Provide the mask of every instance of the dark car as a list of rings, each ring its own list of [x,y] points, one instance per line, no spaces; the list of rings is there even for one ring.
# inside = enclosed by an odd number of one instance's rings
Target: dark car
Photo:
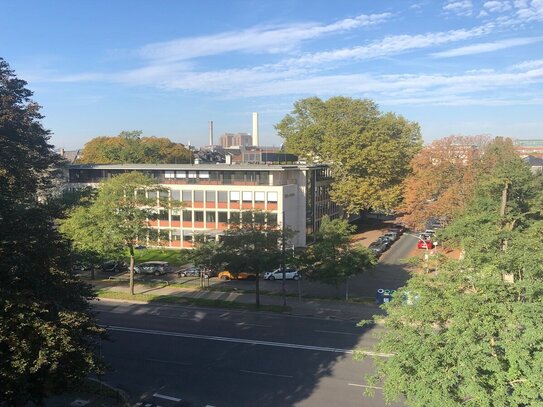
[[[137,274],[145,274],[160,275],[168,273],[170,270],[170,266],[168,262],[162,261],[151,261],[143,263],[134,266],[134,272]]]
[[[114,273],[127,271],[128,267],[126,263],[122,261],[112,260],[111,260],[103,263],[102,262],[101,268],[103,272],[116,272]]]
[[[90,271],[93,267],[91,264],[83,262],[74,262],[72,266],[72,270],[75,272]]]
[[[369,249],[373,251],[377,256],[379,256],[385,252],[388,248],[388,243],[383,240],[379,240],[374,242],[373,242],[369,245]]]
[[[199,276],[203,273],[202,272],[199,268],[194,267],[190,267],[190,268],[184,270],[180,270],[177,274],[181,277],[201,277]]]
[[[374,242],[377,243],[385,244],[387,249],[394,243],[394,239],[390,236],[382,235]]]

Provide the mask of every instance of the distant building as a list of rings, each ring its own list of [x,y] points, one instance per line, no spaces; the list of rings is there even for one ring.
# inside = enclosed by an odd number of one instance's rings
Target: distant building
[[[515,151],[523,158],[528,156],[539,157],[543,157],[543,139],[514,139],[513,143]]]
[[[61,148],[57,150],[58,154],[65,159],[71,164],[76,162],[79,157],[80,159],[80,150],[74,150],[66,151],[65,149]]]
[[[252,145],[252,136],[247,133],[224,133],[219,139],[220,146],[224,148],[237,147],[243,147]]]
[[[530,168],[533,174],[542,174],[543,172],[543,158],[539,157],[535,157],[530,155],[529,156],[523,157],[524,161]]]
[[[150,225],[167,239],[166,247],[193,247],[195,235],[205,234],[211,238],[220,236],[227,227],[229,219],[243,222],[243,210],[265,211],[266,223],[284,225],[296,232],[292,243],[298,247],[311,243],[320,226],[323,216],[327,215],[332,219],[344,216],[341,208],[329,199],[332,180],[330,169],[327,165],[300,165],[194,164],[117,164],[103,165],[87,164],[83,165],[68,165],[66,172],[66,189],[75,189],[92,186],[115,175],[132,171],[141,172],[155,179],[164,190],[158,193],[149,190],[148,198],[156,199],[156,211],[159,220],[149,220]],[[180,201],[184,204],[182,209],[169,209],[161,206],[159,198]]]

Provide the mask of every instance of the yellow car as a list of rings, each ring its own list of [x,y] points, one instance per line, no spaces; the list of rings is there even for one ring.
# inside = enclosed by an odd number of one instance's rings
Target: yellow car
[[[245,272],[241,272],[236,275],[235,275],[227,270],[223,271],[218,274],[218,278],[224,280],[234,280],[239,279],[237,280],[248,279],[256,279],[256,275],[253,273]]]

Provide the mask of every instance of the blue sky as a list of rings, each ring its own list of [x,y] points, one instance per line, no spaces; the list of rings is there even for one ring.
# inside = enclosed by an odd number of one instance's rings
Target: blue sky
[[[0,54],[35,93],[34,99],[43,106],[44,124],[54,133],[51,140],[57,147],[76,148],[97,135],[116,135],[123,130],[143,130],[145,135],[163,136],[179,142],[206,145],[208,120],[214,120],[216,138],[224,132],[251,132],[251,111],[259,112],[262,145],[280,145],[274,127],[298,99],[315,95],[323,98],[338,95],[375,99],[383,111],[394,111],[420,124],[426,142],[452,134],[485,134],[523,138],[543,138],[543,0],[477,1],[473,0],[421,1],[328,0],[278,1],[255,0],[143,1],[29,1],[0,0]]]

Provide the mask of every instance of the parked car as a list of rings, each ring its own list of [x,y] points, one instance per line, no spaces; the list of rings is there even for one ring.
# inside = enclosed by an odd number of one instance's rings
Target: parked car
[[[134,267],[134,272],[137,274],[145,274],[160,275],[168,273],[170,270],[170,266],[168,262],[162,261],[150,261],[139,264]]]
[[[104,262],[101,264],[101,268],[103,272],[111,272],[115,273],[124,272],[128,270],[128,268],[127,264],[123,261],[114,260],[111,260]]]
[[[399,223],[394,223],[390,229],[388,230],[394,230],[398,231],[399,235],[401,235],[405,232],[406,228],[403,224]]]
[[[381,235],[375,242],[381,243],[386,245],[386,249],[388,249],[394,242],[394,240],[389,236]]]
[[[386,237],[389,237],[393,242],[399,239],[399,234],[393,231],[389,231],[383,235]]]
[[[264,279],[272,281],[278,279],[283,279],[283,273],[281,269],[276,269],[276,270],[269,272],[264,273]],[[298,271],[298,270],[291,268],[286,268],[285,271],[285,279],[289,279],[296,280],[300,279],[300,275]]]
[[[405,228],[395,227],[390,227],[387,232],[389,232],[396,233],[398,236],[399,237],[404,234]]]
[[[427,240],[419,240],[418,243],[418,249],[433,249],[434,247],[434,243],[429,239]]]
[[[373,251],[378,257],[388,249],[388,243],[382,240],[381,241],[377,241],[373,242],[369,245],[369,249]]]
[[[198,277],[202,274],[202,270],[196,267],[190,267],[190,268],[183,270],[178,271],[178,276],[183,277]]]
[[[227,270],[223,271],[218,274],[218,278],[224,280],[233,280],[252,279],[256,279],[256,275],[254,273],[246,272],[241,272],[236,275]]]
[[[135,246],[134,245],[134,249],[141,250],[148,248],[145,245],[139,244]]]

